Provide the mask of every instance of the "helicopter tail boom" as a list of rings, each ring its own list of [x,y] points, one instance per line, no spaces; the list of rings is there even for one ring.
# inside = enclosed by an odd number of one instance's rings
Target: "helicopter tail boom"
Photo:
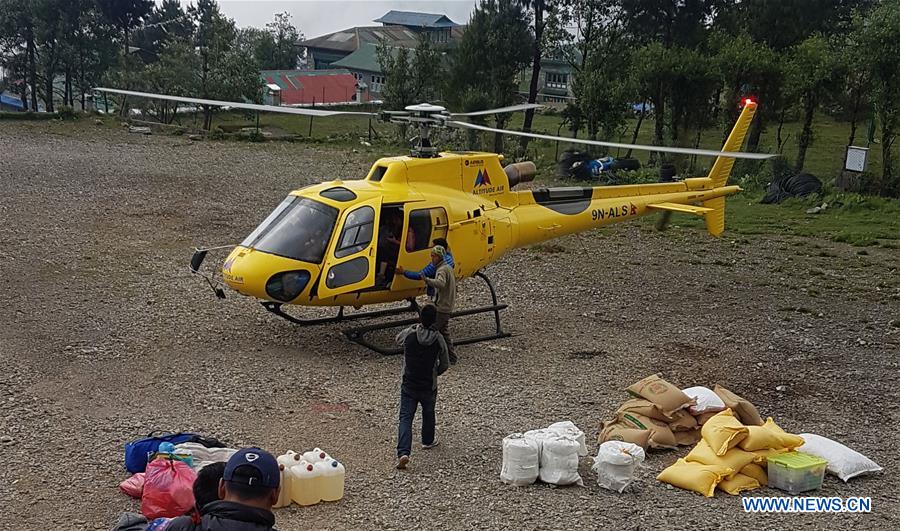
[[[744,102],[744,107],[726,141],[721,152],[735,152],[739,150],[743,144],[745,138],[756,111],[758,105],[753,101],[749,99]],[[729,157],[719,156],[715,161],[708,175],[712,182],[713,187],[717,188],[725,185],[732,170],[735,162],[735,158]]]

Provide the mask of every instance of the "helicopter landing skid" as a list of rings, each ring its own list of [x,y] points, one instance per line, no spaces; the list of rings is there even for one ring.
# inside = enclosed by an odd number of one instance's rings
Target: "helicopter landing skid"
[[[474,275],[485,281],[490,292],[492,305],[452,312],[451,318],[488,313],[494,313],[495,333],[470,337],[452,341],[454,346],[471,344],[512,336],[503,330],[499,312],[507,308],[508,304],[499,304],[494,286],[488,277],[479,271]],[[385,348],[368,340],[367,333],[410,325],[419,322],[418,318],[405,319],[374,324],[343,330],[344,335],[350,340],[383,355],[393,355],[402,353],[402,349],[398,347]]]
[[[261,303],[267,310],[293,323],[306,326],[335,323],[361,319],[381,317],[411,312],[417,312],[419,307],[414,299],[408,299],[409,304],[407,306],[374,311],[360,312],[349,314],[344,313],[344,306],[339,307],[337,314],[331,317],[313,318],[309,319],[296,317],[285,312],[281,309],[282,303],[267,301]]]

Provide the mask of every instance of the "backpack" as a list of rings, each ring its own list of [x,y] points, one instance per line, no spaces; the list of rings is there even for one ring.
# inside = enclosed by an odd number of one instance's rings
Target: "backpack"
[[[158,435],[153,431],[145,438],[125,443],[125,466],[128,472],[133,473],[144,472],[150,455],[157,451],[161,443],[166,442],[177,444],[188,442],[197,442],[207,447],[222,447],[226,446],[216,439],[189,432],[181,432],[173,434],[164,432]]]

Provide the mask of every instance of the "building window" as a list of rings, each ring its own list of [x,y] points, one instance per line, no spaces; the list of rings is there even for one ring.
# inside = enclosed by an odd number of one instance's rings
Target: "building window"
[[[382,89],[385,82],[385,76],[381,75],[371,75],[371,91],[373,92],[380,93]]]
[[[548,88],[567,89],[568,87],[568,74],[560,73],[547,73],[547,82],[546,84]]]

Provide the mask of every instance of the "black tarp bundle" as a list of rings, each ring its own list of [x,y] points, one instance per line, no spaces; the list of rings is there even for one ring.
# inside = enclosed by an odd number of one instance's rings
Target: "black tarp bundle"
[[[767,192],[761,203],[766,204],[779,203],[784,200],[793,197],[801,197],[813,194],[822,194],[822,182],[816,177],[807,173],[802,173],[794,176],[786,176],[783,178],[772,182],[768,187]]]

